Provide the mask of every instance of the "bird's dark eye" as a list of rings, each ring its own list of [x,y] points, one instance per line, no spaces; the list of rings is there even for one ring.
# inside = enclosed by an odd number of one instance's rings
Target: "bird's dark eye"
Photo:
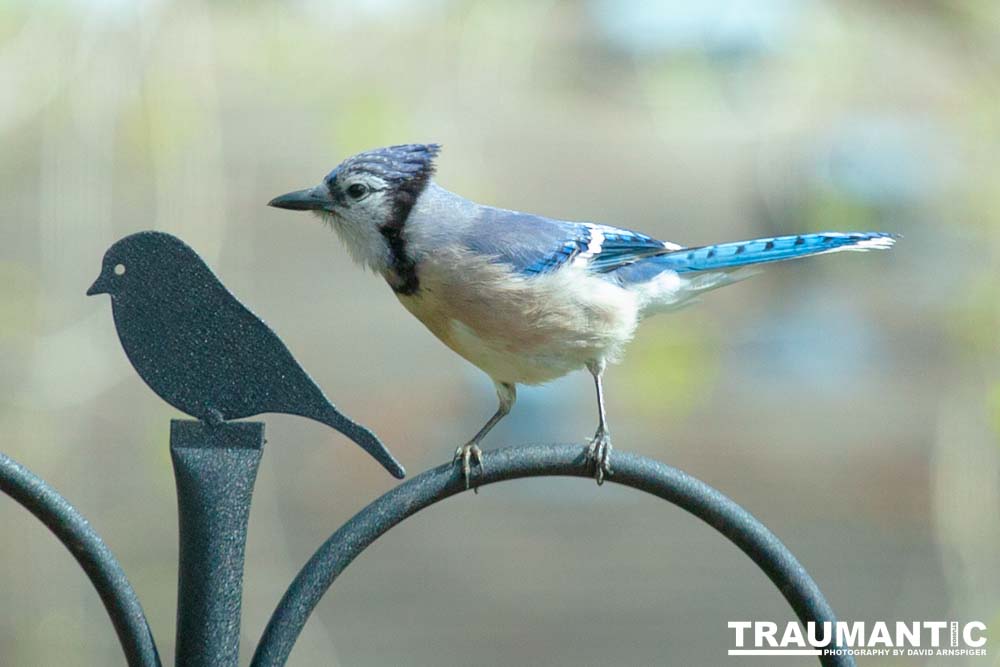
[[[368,188],[366,185],[359,183],[354,183],[347,188],[347,194],[351,197],[355,199],[359,199],[368,193]]]

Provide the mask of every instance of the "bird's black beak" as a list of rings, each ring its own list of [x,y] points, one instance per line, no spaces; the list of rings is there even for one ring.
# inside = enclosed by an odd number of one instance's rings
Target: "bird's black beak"
[[[101,274],[94,282],[86,292],[86,296],[90,296],[107,293],[109,291],[102,275]]]
[[[326,185],[320,185],[313,188],[286,193],[271,200],[268,205],[273,207],[292,210],[327,210],[333,203]]]

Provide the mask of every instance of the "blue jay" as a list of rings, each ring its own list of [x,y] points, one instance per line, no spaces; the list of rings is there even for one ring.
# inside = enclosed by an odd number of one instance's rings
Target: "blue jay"
[[[479,442],[514,407],[517,384],[541,384],[585,367],[594,378],[599,423],[587,451],[587,464],[600,485],[611,473],[611,442],[606,418],[602,377],[607,364],[618,360],[642,318],[680,307],[700,294],[749,277],[749,266],[799,257],[848,250],[860,251],[891,248],[896,237],[882,232],[827,232],[782,236],[688,248],[630,230],[596,223],[565,221],[481,205],[446,190],[432,181],[439,145],[410,144],[376,149],[347,158],[314,187],[278,196],[269,202],[270,207],[317,212],[336,232],[355,260],[383,277],[404,306],[447,346],[489,375],[495,385],[500,407],[480,430],[455,452],[468,488],[473,464],[481,467]]]

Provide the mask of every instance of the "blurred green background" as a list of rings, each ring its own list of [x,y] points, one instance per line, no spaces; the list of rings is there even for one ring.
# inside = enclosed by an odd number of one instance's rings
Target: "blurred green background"
[[[630,227],[688,245],[822,229],[894,231],[905,237],[891,253],[837,255],[777,266],[752,280],[710,295],[698,306],[646,322],[623,363],[607,373],[610,422],[617,447],[665,460],[719,487],[769,525],[809,569],[843,620],[981,620],[1000,628],[1000,346],[1000,3],[967,1],[492,2],[383,0],[270,2],[0,1],[0,389],[1,448],[48,480],[88,517],[120,558],[144,604],[166,663],[173,663],[177,512],[166,442],[173,411],[142,385],[119,348],[107,300],[83,297],[108,246],[122,235],[152,227],[178,235],[198,250],[232,290],[272,325],[340,407],[377,431],[412,474],[445,461],[496,407],[489,379],[447,350],[402,309],[384,283],[354,267],[333,234],[311,218],[265,207],[273,195],[314,184],[341,159],[359,150],[399,142],[441,141],[438,182],[485,204]],[[793,616],[781,596],[742,553],[678,509],[630,490],[578,480],[534,480],[495,486],[442,503],[395,529],[353,564],[321,604],[292,655],[292,665],[731,665],[729,620],[788,620]],[[244,660],[285,587],[319,542],[394,481],[358,449],[323,426],[291,417],[267,416],[268,441],[251,517],[244,605]],[[110,665],[124,662],[99,599],[64,549],[19,506],[0,498],[0,663],[7,665]],[[577,374],[529,391],[485,444],[585,440],[594,430],[591,380]],[[862,665],[999,664],[995,647],[989,659],[861,660]]]

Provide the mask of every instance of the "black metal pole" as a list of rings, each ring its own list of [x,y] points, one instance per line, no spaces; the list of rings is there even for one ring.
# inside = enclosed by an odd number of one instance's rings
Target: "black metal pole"
[[[384,533],[413,514],[439,501],[466,490],[464,481],[457,467],[447,464],[422,473],[378,498],[336,531],[315,553],[299,573],[283,597],[268,623],[251,663],[251,667],[272,667],[284,665],[310,614],[336,578],[359,554]],[[616,450],[613,460],[614,474],[609,481],[640,489],[671,502],[708,523],[742,550],[765,572],[790,604],[801,622],[836,622],[835,615],[815,583],[789,550],[761,523],[748,512],[717,490],[684,472],[657,461]],[[577,445],[536,445],[489,451],[482,456],[483,475],[473,480],[482,485],[523,477],[560,476],[591,477],[584,464],[585,449]],[[824,667],[854,667],[854,657],[847,655],[825,655],[818,658]]]
[[[78,562],[89,578],[100,596],[115,629],[130,667],[160,667],[160,661],[152,634],[138,599],[119,563],[108,547],[82,515],[48,484],[29,470],[0,452],[0,489],[22,505],[51,530]]]
[[[171,424],[170,447],[177,485],[179,516],[179,558],[176,660],[177,667],[234,667],[238,666],[243,569],[247,529],[252,493],[264,443],[264,424],[259,422],[237,422],[209,425],[199,421],[173,420]]]

